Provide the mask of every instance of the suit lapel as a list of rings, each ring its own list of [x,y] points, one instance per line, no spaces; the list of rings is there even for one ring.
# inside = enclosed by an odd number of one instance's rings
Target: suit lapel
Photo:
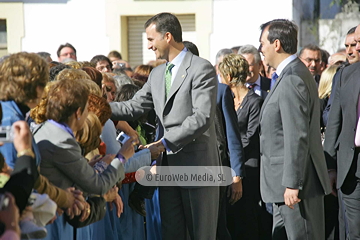
[[[157,90],[156,92],[159,96],[160,109],[164,109],[165,101],[165,74],[166,64],[163,64],[159,66],[158,65],[159,71],[156,71],[156,74],[150,78],[154,80],[152,84]],[[155,72],[154,70],[153,72]]]
[[[356,81],[347,81],[348,85],[352,88],[349,90],[351,90],[353,94],[354,104],[356,107],[356,112],[357,110],[358,103],[359,99],[360,87],[360,80],[359,82],[356,78]],[[355,75],[351,76],[354,77],[354,76]]]
[[[188,75],[187,70],[190,66],[190,63],[192,58],[192,54],[188,51],[185,56],[179,68],[177,73],[171,86],[169,95],[165,103],[165,106],[167,103],[172,97],[180,87]]]
[[[270,98],[273,94],[273,93],[276,89],[282,79],[288,70],[288,69],[292,67],[292,65],[298,64],[299,61],[301,61],[297,58],[296,58],[289,63],[288,63],[282,71],[275,84],[271,90],[270,91],[268,95],[265,100],[261,109],[260,116],[260,122],[261,120],[263,111],[266,105]]]
[[[284,74],[284,70],[281,75],[278,78],[275,84],[268,94],[264,101],[263,105],[261,109],[260,116],[260,122],[262,118],[263,111],[267,103],[273,94],[273,93],[276,89],[282,78]]]

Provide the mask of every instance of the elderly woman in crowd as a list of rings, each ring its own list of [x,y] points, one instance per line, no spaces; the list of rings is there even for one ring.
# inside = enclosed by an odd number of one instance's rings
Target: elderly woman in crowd
[[[244,194],[242,198],[233,205],[228,205],[228,228],[233,239],[242,239],[243,236],[251,237],[251,239],[259,239],[259,221],[258,217],[260,212],[259,206],[260,196],[260,178],[259,161],[260,157],[259,124],[259,118],[261,106],[263,102],[262,98],[256,94],[253,90],[248,89],[245,85],[247,77],[249,73],[249,64],[243,56],[235,54],[230,54],[223,59],[219,66],[220,75],[223,83],[228,84],[234,95],[234,107],[237,113],[238,121],[245,159],[246,178],[243,179],[243,190]]]
[[[35,139],[38,145],[42,159],[40,171],[54,184],[62,189],[74,186],[89,194],[103,195],[107,192],[115,185],[117,181],[123,178],[124,174],[123,164],[125,164],[128,158],[132,156],[134,150],[131,142],[127,142],[120,151],[118,158],[114,159],[106,170],[102,174],[97,174],[93,168],[88,164],[86,159],[82,156],[80,148],[74,137],[74,133],[82,128],[85,120],[88,114],[87,103],[89,92],[84,81],[89,81],[79,79],[76,81],[63,79],[56,81],[49,87],[47,98],[43,99],[40,107],[46,107],[45,111],[38,112],[45,112],[45,121],[35,134]],[[62,239],[68,239],[69,236],[63,235],[62,228],[67,226],[62,226],[62,218],[55,221],[58,225],[53,227],[53,234]],[[114,155],[108,157],[114,157]]]
[[[29,110],[35,107],[40,100],[45,86],[49,80],[48,64],[41,57],[31,53],[23,52],[11,55],[0,65],[0,97],[3,111],[2,126],[10,126],[16,121],[25,119]],[[80,214],[79,210],[85,208],[81,202],[85,203],[80,191],[73,191],[72,187],[65,191],[50,184],[44,176],[40,175],[34,187],[38,193],[47,193],[51,199],[55,201],[59,208],[64,208],[76,207],[75,211],[76,215]],[[39,166],[41,159],[38,148],[33,138],[32,149],[29,149],[25,152],[18,153],[15,149],[13,143],[7,143],[0,148],[1,153],[3,153],[9,166],[13,168],[18,155],[27,154],[33,154]],[[75,205],[75,196],[79,201]]]

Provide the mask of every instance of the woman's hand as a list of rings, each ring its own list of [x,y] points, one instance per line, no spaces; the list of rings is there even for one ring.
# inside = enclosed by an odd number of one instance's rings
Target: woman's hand
[[[114,186],[114,187],[110,189],[107,193],[103,195],[103,199],[104,198],[106,202],[113,202],[116,198],[116,196],[118,192],[118,187]]]
[[[12,126],[12,128],[14,132],[14,146],[16,150],[18,153],[27,149],[32,149],[32,135],[29,128],[28,124],[24,121],[16,121]]]
[[[136,143],[134,143],[132,139],[128,139],[123,145],[120,150],[119,153],[127,160],[134,155],[135,151],[134,150],[134,145],[136,145]]]
[[[6,192],[4,195],[8,200],[8,204],[4,209],[0,211],[0,222],[4,223],[5,225],[5,230],[11,230],[15,231],[20,237],[20,228],[18,223],[19,221],[19,210],[15,203],[15,199],[11,193]]]

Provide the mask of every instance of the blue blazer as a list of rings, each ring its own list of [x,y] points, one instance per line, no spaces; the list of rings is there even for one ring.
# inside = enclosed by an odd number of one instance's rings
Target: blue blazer
[[[17,121],[21,120],[25,121],[25,117],[15,102],[11,100],[12,101],[1,101],[0,103],[2,106],[2,111],[3,115],[1,125],[4,126],[10,126]],[[17,158],[17,152],[15,148],[13,143],[5,143],[1,148],[0,146],[0,151],[3,155],[5,159],[7,164],[13,169],[14,169],[16,160]],[[39,151],[33,137],[32,138],[32,147],[36,157],[36,165],[38,166],[40,163],[41,159]]]
[[[236,176],[245,176],[245,166],[244,162],[245,162],[240,134],[240,131],[238,126],[236,113],[234,107],[234,102],[232,93],[229,87],[225,84],[219,83],[218,87],[217,98],[217,105],[221,112],[223,116],[223,126],[225,131],[227,144],[230,157],[230,164],[231,168],[236,172]]]

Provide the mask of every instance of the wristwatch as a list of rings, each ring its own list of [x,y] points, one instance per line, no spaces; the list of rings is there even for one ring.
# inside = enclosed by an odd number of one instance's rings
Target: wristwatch
[[[20,157],[24,155],[31,156],[29,157],[35,158],[35,155],[32,149],[30,148],[26,148],[28,149],[25,149],[17,153],[17,157]]]

